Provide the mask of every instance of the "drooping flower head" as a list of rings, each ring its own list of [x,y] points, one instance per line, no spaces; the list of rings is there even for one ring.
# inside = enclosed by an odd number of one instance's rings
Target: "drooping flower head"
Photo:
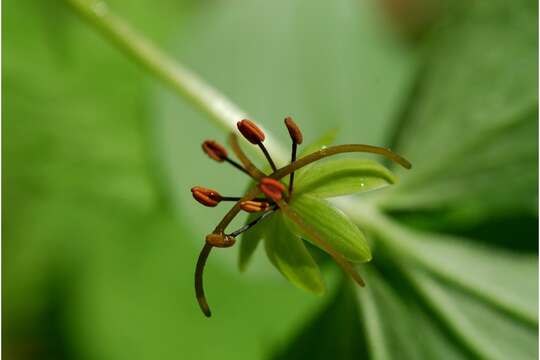
[[[412,166],[407,160],[387,149],[370,145],[352,144],[325,147],[313,146],[313,150],[297,159],[297,146],[303,143],[303,136],[299,127],[291,117],[286,117],[284,121],[292,142],[290,163],[278,168],[264,144],[265,134],[255,123],[247,119],[237,122],[238,130],[248,142],[259,147],[269,164],[269,171],[263,171],[253,164],[239,146],[237,137],[233,133],[229,138],[230,145],[239,162],[232,160],[224,147],[214,140],[203,141],[202,149],[212,159],[219,162],[227,162],[246,174],[254,181],[255,185],[240,197],[223,196],[214,190],[198,186],[191,189],[194,199],[206,207],[215,207],[224,202],[231,201],[235,203],[206,239],[198,259],[195,275],[196,296],[203,313],[209,317],[211,313],[204,294],[203,281],[203,270],[212,248],[227,248],[235,245],[237,236],[244,234],[241,242],[240,261],[241,270],[245,267],[258,242],[264,239],[266,252],[273,265],[292,283],[309,291],[319,293],[325,290],[318,267],[305,245],[304,239],[326,252],[360,287],[365,285],[353,264],[371,260],[371,253],[363,234],[354,223],[324,199],[326,198],[374,189],[395,182],[396,178],[389,170],[374,161],[362,159],[350,159],[328,160],[318,164],[321,159],[344,153],[366,152],[382,155],[408,169]],[[226,228],[241,210],[250,214],[245,225],[234,231],[227,233]],[[295,183],[295,172],[298,178]]]

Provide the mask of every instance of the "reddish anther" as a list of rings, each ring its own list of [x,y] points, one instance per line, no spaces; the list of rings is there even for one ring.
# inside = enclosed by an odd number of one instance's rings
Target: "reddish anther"
[[[215,207],[222,199],[222,197],[217,191],[197,186],[192,188],[191,190],[193,198],[203,205],[209,207]]]
[[[284,121],[290,135],[290,136],[294,143],[298,144],[302,144],[303,140],[303,136],[301,131],[298,126],[289,115],[288,117],[286,117]]]
[[[275,201],[281,200],[286,189],[282,183],[277,180],[270,178],[264,178],[260,180],[259,188],[266,196]]]
[[[237,123],[237,128],[246,139],[253,144],[260,144],[265,140],[265,136],[264,132],[251,121],[247,119],[243,119]]]
[[[217,142],[213,140],[207,140],[203,142],[202,147],[203,151],[211,158],[216,161],[221,162],[223,162],[228,156],[226,149],[221,145]]]
[[[250,201],[242,201],[240,205],[241,209],[249,213],[263,212],[267,210],[270,206],[268,202]]]

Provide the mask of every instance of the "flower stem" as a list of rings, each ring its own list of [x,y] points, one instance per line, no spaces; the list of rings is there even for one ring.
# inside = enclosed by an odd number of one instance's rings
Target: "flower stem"
[[[165,54],[143,36],[130,27],[123,19],[115,15],[109,8],[106,2],[102,0],[63,0],[92,25],[103,33],[105,38],[111,42],[150,73],[170,87],[178,94],[196,107],[210,118],[218,126],[228,131],[235,131],[236,123],[242,119],[250,117],[227,98],[192,71]],[[267,136],[266,143],[272,152],[280,159],[285,159],[284,149],[271,136]]]

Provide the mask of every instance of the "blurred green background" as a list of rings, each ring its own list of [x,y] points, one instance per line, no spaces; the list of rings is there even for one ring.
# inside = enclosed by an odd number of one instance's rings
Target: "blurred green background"
[[[260,248],[246,274],[237,271],[235,249],[213,253],[206,274],[207,291],[215,315],[209,320],[201,315],[193,295],[193,270],[204,236],[226,210],[201,208],[194,204],[188,189],[197,184],[233,194],[245,189],[245,178],[206,159],[199,146],[205,138],[224,139],[227,134],[124,54],[61,0],[7,0],[3,2],[2,151],[2,276],[3,354],[8,359],[364,359],[533,359],[538,357],[538,7],[534,1],[323,0],[129,0],[108,0],[106,5],[162,49],[198,73],[286,143],[282,117],[292,114],[302,127],[308,143],[332,128],[339,128],[338,142],[391,146],[414,163],[412,172],[398,172],[401,184],[374,194],[368,200],[385,214],[383,220],[355,213],[354,205],[345,210],[370,235],[375,261],[360,268],[369,286],[356,290],[331,263],[322,261],[329,291],[320,299],[295,288],[275,271]]]

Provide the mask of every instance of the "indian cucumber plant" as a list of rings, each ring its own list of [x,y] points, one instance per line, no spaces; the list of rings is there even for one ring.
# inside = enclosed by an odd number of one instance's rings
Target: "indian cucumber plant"
[[[235,245],[237,236],[244,234],[241,245],[240,264],[243,268],[260,240],[264,238],[266,252],[272,264],[291,282],[301,288],[316,293],[323,293],[324,286],[318,266],[303,243],[304,239],[326,252],[360,287],[365,285],[354,264],[371,261],[371,253],[364,235],[350,219],[324,199],[374,189],[396,182],[396,178],[388,169],[374,161],[362,159],[329,160],[319,163],[322,159],[340,154],[362,152],[382,155],[407,169],[412,167],[407,160],[387,149],[375,146],[359,144],[350,144],[327,147],[313,151],[297,159],[297,147],[304,142],[301,130],[291,117],[286,117],[284,121],[292,141],[291,159],[288,165],[278,169],[264,144],[265,134],[258,126],[248,119],[237,122],[238,130],[250,143],[259,147],[270,165],[271,173],[267,174],[256,167],[242,150],[235,134],[230,134],[229,141],[231,147],[241,164],[230,158],[225,148],[214,140],[207,140],[202,145],[203,151],[212,159],[218,162],[227,162],[253,179],[256,184],[241,197],[222,196],[218,191],[198,186],[191,189],[194,199],[206,207],[214,207],[224,201],[235,201],[234,205],[206,238],[197,262],[195,274],[195,285],[196,297],[202,311],[208,318],[212,315],[205,296],[203,285],[203,271],[212,247],[227,248]],[[245,225],[235,231],[227,232],[228,225],[242,210],[251,214]],[[295,183],[295,172],[298,176]]]
[[[164,243],[151,242],[164,261],[155,264],[158,277],[129,277],[134,294],[146,294],[132,303],[153,310],[129,317],[116,309],[125,307],[120,297],[108,308],[96,303],[122,325],[132,320],[133,335],[152,355],[169,344],[176,354],[196,354],[200,358],[230,357],[258,358],[261,338],[265,344],[281,343],[302,320],[301,332],[286,344],[284,352],[306,358],[437,359],[538,359],[538,179],[537,5],[529,1],[448,1],[448,11],[426,36],[406,48],[390,44],[366,30],[378,31],[374,21],[367,21],[360,1],[275,1],[218,2],[207,7],[192,21],[171,20],[181,36],[173,42],[184,65],[134,28],[102,0],[64,0],[116,48],[169,89],[152,91],[158,112],[149,119],[159,154],[156,166],[163,167],[163,183],[156,184],[156,194],[165,190],[171,206],[152,210],[148,229],[158,228]],[[272,264],[295,286],[319,295],[325,287],[308,242],[328,253],[359,284],[364,277],[367,286],[357,289],[347,277],[327,286],[332,295],[314,316],[308,300],[259,275],[233,282],[222,266],[210,262],[208,284],[228,315],[209,323],[192,319],[200,314],[191,297],[192,269],[201,244],[187,241],[186,236],[205,241],[196,269],[197,298],[205,314],[211,314],[203,290],[203,269],[212,250],[238,244],[240,271],[246,268],[257,247],[264,248]],[[356,134],[369,135],[370,143],[387,144],[414,162],[414,171],[391,168],[400,178],[400,185],[353,199],[337,197],[394,184],[397,178],[381,164],[349,154],[332,157],[343,152],[375,152],[408,167],[406,161],[386,149],[363,145],[330,146],[329,138],[306,147],[301,133],[291,120],[285,121],[293,142],[290,158],[272,131],[262,131],[266,117],[275,117],[284,108],[310,123],[310,130],[323,130],[328,118],[347,132],[348,141],[356,141]],[[250,189],[242,194],[232,194],[218,184],[232,181],[189,174],[178,166],[178,154],[193,144],[193,136],[210,126],[235,134],[238,127],[268,166],[257,169],[239,147],[237,135],[229,136],[232,156],[217,141],[204,141],[203,148],[208,156],[249,176]],[[194,210],[187,189],[197,183],[218,189],[192,188],[193,197],[207,206],[233,205],[216,227],[192,233],[184,231],[207,221],[183,216]],[[133,116],[134,97],[120,97],[125,118]],[[89,109],[114,109],[106,120],[120,116],[104,96],[101,105],[92,103]],[[127,81],[123,63],[110,60],[111,72]],[[109,331],[111,322],[89,316],[89,324]],[[126,334],[118,331],[108,333],[120,342],[123,353]],[[178,330],[186,330],[182,345],[178,347]],[[108,90],[108,77],[95,87]],[[236,225],[242,213],[248,213],[246,223]],[[132,237],[132,227],[126,225],[124,238]],[[222,209],[205,209],[210,218]],[[68,124],[76,108],[64,115]],[[200,346],[211,337],[215,346]],[[16,68],[34,69],[33,62]],[[140,170],[141,178],[156,176]],[[261,119],[257,125],[241,119]],[[203,167],[190,157],[191,165]],[[243,51],[250,46],[261,51]],[[131,211],[125,214],[131,225]]]

